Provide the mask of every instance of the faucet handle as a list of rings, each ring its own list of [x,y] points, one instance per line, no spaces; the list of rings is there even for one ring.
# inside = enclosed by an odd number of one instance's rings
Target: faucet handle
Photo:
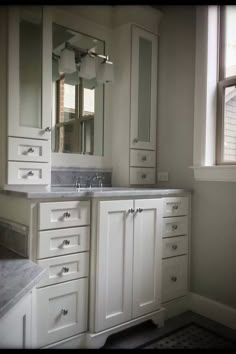
[[[82,176],[76,176],[75,179],[75,188],[80,188],[81,186],[81,182]]]
[[[101,187],[102,189],[103,185],[103,180],[106,178],[104,176],[98,175],[97,178],[99,183],[99,187]]]

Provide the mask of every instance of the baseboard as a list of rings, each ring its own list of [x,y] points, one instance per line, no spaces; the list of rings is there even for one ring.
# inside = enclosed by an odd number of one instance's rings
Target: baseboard
[[[236,309],[210,299],[199,295],[195,293],[189,293],[189,309],[194,312],[199,314],[224,325],[235,330],[236,328]]]

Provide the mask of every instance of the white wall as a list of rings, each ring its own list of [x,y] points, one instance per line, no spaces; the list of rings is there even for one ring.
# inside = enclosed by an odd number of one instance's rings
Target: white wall
[[[236,308],[236,288],[235,284],[236,274],[236,184],[228,182],[196,182],[193,177],[193,171],[189,168],[193,163],[193,132],[194,92],[195,44],[195,8],[191,6],[164,6],[160,30],[159,63],[158,145],[157,158],[159,171],[169,171],[169,182],[164,185],[171,187],[185,187],[193,189],[192,245],[192,273],[191,290],[194,292],[230,306]]]

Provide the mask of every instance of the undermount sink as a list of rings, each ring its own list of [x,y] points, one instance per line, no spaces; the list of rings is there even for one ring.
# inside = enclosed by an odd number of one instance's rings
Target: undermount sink
[[[66,191],[71,192],[95,192],[99,191],[103,192],[108,191],[114,191],[129,190],[133,190],[137,188],[119,187],[84,187],[78,188],[71,186],[67,186],[69,187],[53,187],[52,186],[51,191],[58,192]]]

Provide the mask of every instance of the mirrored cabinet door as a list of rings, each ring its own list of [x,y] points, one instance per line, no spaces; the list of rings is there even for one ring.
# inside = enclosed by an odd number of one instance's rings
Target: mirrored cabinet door
[[[155,150],[156,142],[156,111],[157,89],[157,36],[153,34],[135,26],[132,26],[132,49],[131,72],[131,127],[130,146],[131,148]]]
[[[50,140],[51,120],[51,63],[49,54],[51,51],[51,40],[50,15],[48,11],[40,6],[23,6],[9,8],[9,35],[8,58],[8,136],[14,136]]]

